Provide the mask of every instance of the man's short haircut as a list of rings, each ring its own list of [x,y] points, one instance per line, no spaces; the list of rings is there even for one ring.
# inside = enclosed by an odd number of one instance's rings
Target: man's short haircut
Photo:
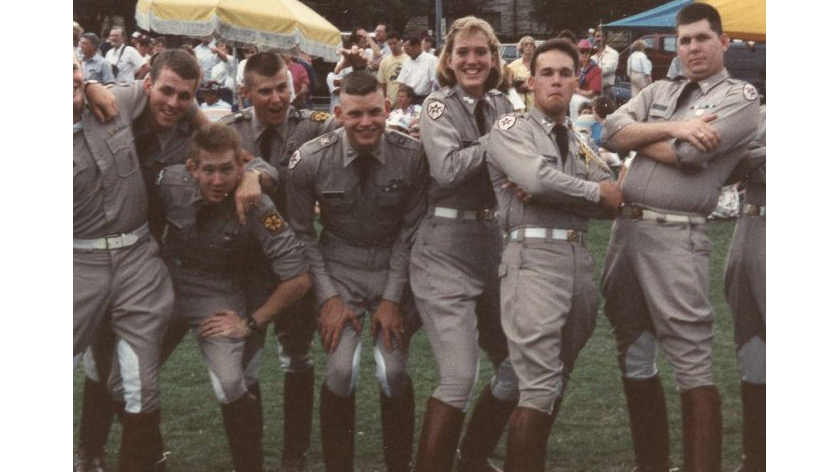
[[[343,80],[341,90],[341,94],[345,94],[357,96],[364,96],[379,91],[379,85],[377,77],[365,71],[353,71],[346,76]]]
[[[447,34],[438,60],[436,72],[438,82],[441,86],[455,86],[457,82],[455,74],[447,65],[453,53],[454,41],[457,35],[462,32],[471,33],[483,33],[488,39],[488,45],[491,55],[492,68],[484,85],[484,92],[488,91],[497,87],[502,83],[502,66],[500,56],[500,43],[491,25],[486,21],[473,16],[468,16],[458,19],[453,22]]]
[[[93,44],[93,45],[98,47],[100,43],[100,38],[94,33],[90,32],[86,32],[81,35],[81,38],[85,38],[86,39]]]
[[[560,31],[557,36],[558,39],[562,39],[570,41],[573,44],[577,44],[578,40],[576,34],[573,33],[573,31],[567,29],[563,29],[565,30]]]
[[[191,143],[189,157],[195,164],[200,164],[199,153],[199,149],[209,153],[218,153],[229,150],[233,150],[238,161],[240,155],[241,139],[238,132],[233,127],[217,123],[209,123],[201,126],[195,133],[191,139]]]
[[[110,32],[112,32],[116,30],[119,30],[120,33],[124,40],[125,38],[125,32],[122,26],[115,26],[110,29]]]
[[[273,77],[285,69],[286,65],[285,61],[281,60],[277,54],[272,52],[260,52],[247,59],[244,71],[244,83],[245,87],[249,87],[253,85],[253,75],[256,74],[266,77]]]
[[[421,45],[421,39],[419,35],[415,34],[406,34],[402,38],[405,45]]]
[[[152,65],[149,73],[152,83],[156,81],[164,68],[171,70],[181,78],[185,80],[200,80],[201,76],[201,68],[194,56],[182,49],[168,49],[159,53],[155,59],[154,64]]]
[[[166,38],[164,37],[157,37],[152,40],[153,45],[162,45],[165,49],[167,45],[167,43]]]
[[[387,40],[394,39],[401,40],[402,38],[400,34],[396,31],[392,30],[387,33]]]
[[[571,57],[574,65],[575,73],[579,71],[579,53],[575,45],[564,39],[559,39],[555,38],[546,41],[538,46],[535,51],[530,66],[530,70],[531,76],[536,76],[536,65],[539,55],[547,51],[554,50],[560,51]]]
[[[678,26],[697,22],[703,20],[708,20],[711,29],[718,35],[722,35],[723,31],[721,18],[717,9],[710,5],[702,3],[693,3],[684,7],[676,16],[676,28],[678,33]]]

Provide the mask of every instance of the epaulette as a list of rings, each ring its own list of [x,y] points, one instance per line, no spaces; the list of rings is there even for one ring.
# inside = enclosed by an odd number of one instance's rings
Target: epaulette
[[[180,164],[164,167],[157,176],[156,183],[158,185],[166,185],[189,186],[196,185],[197,181],[188,170],[185,165]]]
[[[338,132],[340,130],[334,130],[324,134],[304,144],[300,149],[304,149],[308,153],[317,152],[338,142]]]
[[[447,86],[431,94],[430,97],[439,94],[447,98],[452,96],[456,93],[455,92],[454,88]]]
[[[662,80],[673,82],[678,82],[683,80],[687,80],[687,77],[683,75],[676,75],[678,76],[670,77],[664,77]]]
[[[245,110],[226,115],[219,119],[218,123],[225,125],[229,125],[235,123],[243,121],[247,121],[251,120],[253,116],[250,110]]]
[[[395,130],[387,129],[385,135],[388,142],[397,146],[413,150],[419,150],[422,146],[420,141],[410,136]]]
[[[491,96],[502,96],[503,98],[504,94],[503,93],[496,89],[492,89],[487,92],[486,91],[486,95]]]

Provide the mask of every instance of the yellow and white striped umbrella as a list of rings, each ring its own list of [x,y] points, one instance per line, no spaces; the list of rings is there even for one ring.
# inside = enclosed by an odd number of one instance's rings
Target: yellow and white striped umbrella
[[[299,0],[138,0],[136,8],[136,20],[139,27],[156,33],[201,37],[213,35],[238,44],[251,43],[261,48],[291,50],[296,47],[310,55],[332,58],[341,44],[340,30]]]

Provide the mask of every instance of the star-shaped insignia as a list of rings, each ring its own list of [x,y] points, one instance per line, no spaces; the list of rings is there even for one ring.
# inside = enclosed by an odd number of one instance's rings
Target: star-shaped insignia
[[[516,117],[513,115],[506,115],[499,120],[498,123],[499,129],[506,130],[513,126],[516,122]]]
[[[744,96],[747,100],[752,101],[758,98],[759,94],[757,90],[754,86],[750,84],[745,84],[743,91]]]
[[[431,119],[435,120],[441,116],[446,106],[441,102],[437,101],[433,101],[427,105],[427,114]]]
[[[313,113],[310,117],[311,120],[317,122],[324,122],[329,118],[329,114],[327,113],[318,111],[318,112]]]
[[[263,214],[262,221],[264,226],[273,236],[279,233],[285,228],[285,224],[279,214],[275,210],[271,210],[264,215]]]

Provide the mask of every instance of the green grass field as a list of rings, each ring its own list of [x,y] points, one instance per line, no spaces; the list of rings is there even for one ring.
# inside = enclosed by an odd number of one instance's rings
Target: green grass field
[[[566,472],[627,472],[632,468],[633,454],[626,410],[609,323],[600,315],[596,332],[580,355],[563,405],[549,441],[547,470]],[[167,464],[168,471],[229,472],[232,468],[219,410],[193,338],[188,337],[164,366],[162,372],[162,428],[166,450],[171,452]],[[708,231],[714,246],[711,258],[711,295],[716,317],[714,373],[723,401],[723,470],[733,470],[740,460],[740,409],[738,372],[734,353],[730,310],[724,301],[723,274],[727,249],[734,226],[734,221],[709,223]],[[370,340],[367,336],[362,357],[362,371],[359,379],[356,410],[356,471],[384,471],[381,449],[379,398]],[[261,377],[265,416],[264,446],[268,471],[279,471],[282,440],[282,375],[276,353],[276,341],[269,336]],[[437,381],[436,366],[425,334],[421,330],[412,340],[409,366],[415,388],[417,402],[415,444],[419,436],[426,400]],[[671,370],[661,355],[658,361],[667,394],[673,467],[681,467],[681,432],[680,405]],[[589,247],[600,268],[609,238],[611,222],[593,222],[589,237]],[[312,471],[323,471],[319,429],[316,410],[309,464]],[[76,441],[84,376],[81,368],[74,374],[74,445]],[[115,423],[110,436],[108,461],[115,471],[119,439],[119,424]],[[321,384],[324,356],[317,341],[315,347],[317,371],[316,392]],[[479,389],[492,374],[489,362],[483,358]],[[493,459],[500,465],[505,457],[503,437]]]

